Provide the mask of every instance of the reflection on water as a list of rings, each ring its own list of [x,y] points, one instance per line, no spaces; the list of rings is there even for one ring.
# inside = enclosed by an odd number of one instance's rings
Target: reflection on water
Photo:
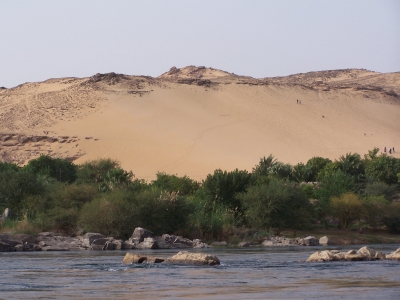
[[[99,252],[90,251],[70,252],[0,253],[0,299],[30,299],[34,298],[55,299],[66,299],[70,298],[93,299],[107,298],[114,299],[151,299],[156,298],[179,299],[264,299],[268,298],[289,299],[299,299],[329,297],[333,298],[386,299],[399,299],[400,291],[400,262],[394,261],[311,263],[304,262],[310,255],[321,247],[285,248],[231,249],[211,249],[203,250],[217,255],[223,264],[213,267],[163,265],[159,264],[123,265],[122,261],[125,251]],[[373,245],[374,249],[388,253],[400,247],[400,245]],[[178,252],[171,250],[148,251],[154,255],[166,257]],[[361,247],[343,247],[337,249],[357,249]]]

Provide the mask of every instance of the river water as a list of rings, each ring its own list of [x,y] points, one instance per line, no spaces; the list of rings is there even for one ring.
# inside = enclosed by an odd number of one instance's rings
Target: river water
[[[196,252],[206,252],[218,256],[221,261],[221,266],[208,267],[153,264],[122,265],[122,259],[127,251],[14,252],[10,253],[0,253],[0,299],[154,299],[159,298],[174,299],[316,299],[328,297],[332,299],[400,299],[400,262],[396,261],[307,263],[305,261],[313,252],[328,248],[318,247],[276,247],[274,248],[210,249],[190,250]],[[160,257],[166,257],[175,254],[178,250],[138,251]],[[372,245],[371,248],[389,253],[397,249],[400,245]],[[358,249],[362,246],[352,246],[328,247],[341,250]]]

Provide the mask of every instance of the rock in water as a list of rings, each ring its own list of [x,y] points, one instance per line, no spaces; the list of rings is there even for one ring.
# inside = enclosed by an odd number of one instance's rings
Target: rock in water
[[[319,244],[325,246],[330,245],[328,244],[332,244],[331,243],[328,237],[326,236],[324,236],[319,239]]]
[[[393,260],[400,260],[400,248],[397,249],[397,250],[392,253],[388,255],[386,255],[386,259]]]
[[[323,251],[319,251],[312,254],[307,260],[307,262],[318,262],[333,261],[334,259],[334,255],[331,251],[327,250]]]
[[[143,242],[145,238],[150,238],[154,237],[154,236],[153,232],[150,231],[140,227],[136,227],[130,239],[130,241],[136,244]]]
[[[165,261],[168,263],[178,264],[199,265],[209,265],[211,266],[216,265],[220,265],[220,263],[219,259],[215,256],[202,253],[193,253],[185,251],[180,251],[180,252]]]
[[[126,264],[130,264],[137,263],[135,264],[148,263],[159,263],[164,262],[164,259],[152,257],[153,256],[147,256],[138,254],[130,253],[126,253],[125,258],[124,256],[123,263]]]
[[[134,246],[137,248],[140,249],[159,249],[159,246],[157,242],[154,238],[150,237],[146,238],[144,238],[144,241]]]
[[[306,246],[318,246],[319,244],[319,240],[314,237],[315,236],[309,236],[305,238],[304,237],[304,242]]]

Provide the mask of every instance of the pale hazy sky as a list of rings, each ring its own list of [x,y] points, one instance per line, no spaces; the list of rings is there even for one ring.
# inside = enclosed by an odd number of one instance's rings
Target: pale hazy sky
[[[85,77],[98,73],[113,72],[134,75],[158,76],[173,66],[201,65],[257,78],[286,75],[304,72],[348,68],[362,68],[382,72],[400,72],[400,0],[311,0],[243,1],[227,0],[177,1],[71,0],[65,1],[43,0],[0,0],[0,86],[12,87],[22,83],[60,77]]]

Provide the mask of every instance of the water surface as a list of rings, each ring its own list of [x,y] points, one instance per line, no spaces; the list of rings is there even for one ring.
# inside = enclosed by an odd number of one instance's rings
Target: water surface
[[[209,267],[151,264],[122,265],[122,259],[127,251],[26,252],[0,253],[0,299],[69,299],[73,298],[88,299],[153,299],[157,298],[176,299],[312,299],[329,297],[333,299],[400,299],[400,262],[394,261],[309,263],[304,262],[313,252],[328,248],[318,247],[294,247],[286,248],[271,248],[191,250],[195,252],[206,252],[217,255],[221,261],[221,266]],[[177,250],[151,250],[137,252],[150,254],[154,256],[165,257],[173,255]],[[388,253],[400,247],[400,245],[374,245],[370,248]],[[328,249],[358,249],[362,246],[341,246]]]

